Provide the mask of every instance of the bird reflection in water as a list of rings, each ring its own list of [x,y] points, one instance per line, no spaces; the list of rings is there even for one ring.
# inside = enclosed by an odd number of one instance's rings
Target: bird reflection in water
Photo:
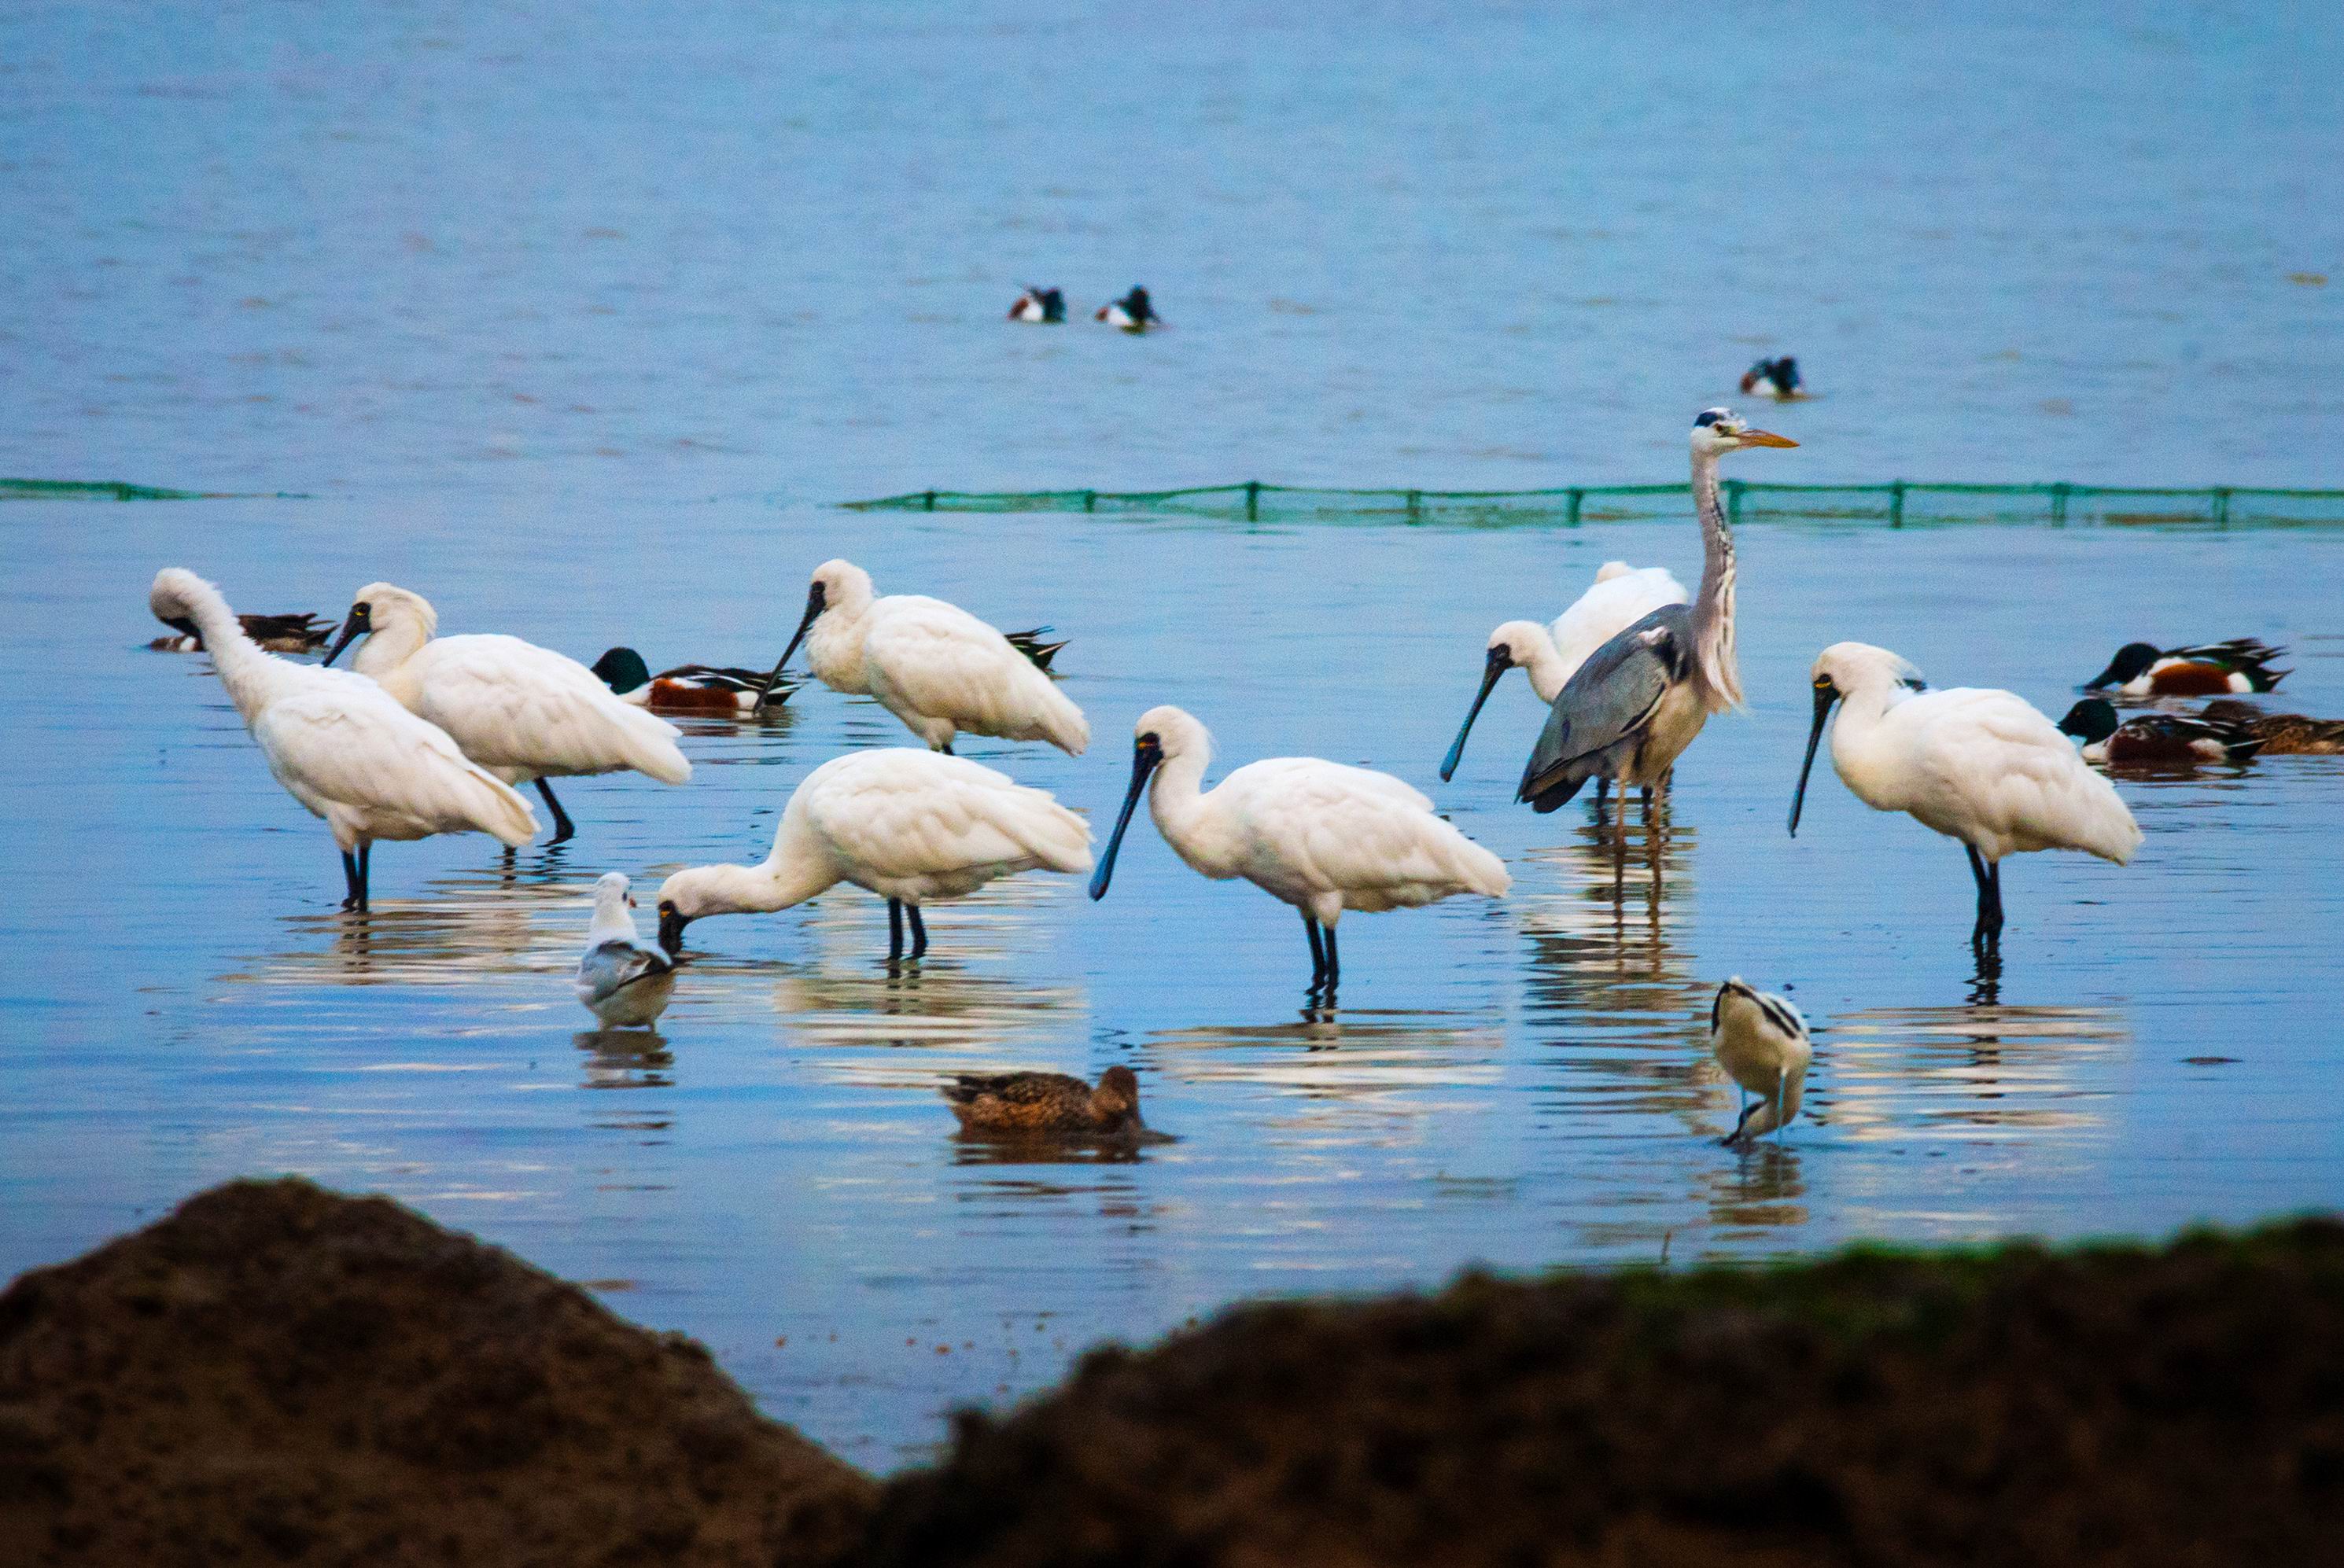
[[[591,890],[591,881],[547,855],[519,870],[487,866],[435,878],[416,900],[376,900],[369,911],[319,911],[279,917],[295,945],[283,951],[251,957],[247,970],[223,979],[258,984],[304,984],[328,980],[349,985],[467,983],[511,974],[567,970],[574,964],[574,917],[577,900]]]
[[[675,1061],[664,1036],[648,1029],[612,1029],[583,1031],[573,1035],[573,1044],[585,1054],[585,1073],[580,1087],[591,1090],[631,1090],[674,1087],[671,1072]]]
[[[1833,1018],[1830,1097],[1835,1132],[1854,1139],[1903,1139],[1919,1135],[2013,1137],[2094,1129],[2104,1121],[2097,1102],[2115,1090],[2113,1081],[2095,1084],[2093,1077],[2117,1065],[2131,1037],[2125,1020],[2111,1008],[2005,1005],[1992,1000],[1996,978],[1981,970],[1971,989],[1986,999],[1958,1007],[1873,1009]]]
[[[1743,1146],[1734,1161],[1704,1170],[1702,1181],[1712,1225],[1729,1232],[1738,1230],[1758,1231],[1801,1226],[1809,1219],[1798,1148],[1761,1140]]]

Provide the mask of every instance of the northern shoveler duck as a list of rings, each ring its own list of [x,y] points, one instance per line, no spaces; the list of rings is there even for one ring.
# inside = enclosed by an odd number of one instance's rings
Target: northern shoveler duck
[[[1774,359],[1761,359],[1742,376],[1739,385],[1743,395],[1767,396],[1782,401],[1806,397],[1794,357],[1784,356]]]
[[[2297,754],[2332,755],[2344,753],[2344,720],[2313,719],[2300,714],[2263,714],[2248,703],[2228,699],[2208,702],[2200,716],[2206,720],[2233,724],[2261,740],[2263,755]]]
[[[622,701],[653,709],[722,714],[745,713],[755,708],[766,680],[765,671],[692,664],[652,674],[638,651],[625,646],[610,648],[590,668]],[[775,687],[774,704],[782,702],[802,684],[786,678]]]
[[[2124,697],[2207,696],[2269,691],[2291,670],[2269,668],[2287,652],[2253,638],[2238,638],[2212,644],[2160,648],[2144,642],[2128,643],[2117,650],[2107,668],[2083,688],[2086,690],[2115,689]]]
[[[1033,324],[1062,324],[1066,317],[1063,294],[1059,288],[1026,286],[1008,312],[1008,318],[1014,321]]]
[[[667,1007],[678,961],[656,947],[642,941],[635,925],[629,879],[622,873],[610,871],[599,879],[586,950],[576,971],[575,990],[581,1002],[605,1024],[649,1027]]]
[[[324,647],[335,629],[335,623],[310,614],[280,614],[248,613],[237,617],[247,637],[262,650],[274,653],[313,652]],[[182,617],[165,620],[175,628],[175,635],[153,639],[148,646],[155,650],[177,652],[203,652],[203,638],[193,621]]]
[[[1095,1087],[1075,1077],[1054,1072],[1028,1071],[988,1075],[961,1074],[940,1089],[965,1132],[995,1135],[1056,1134],[1096,1137],[1133,1136],[1147,1131],[1139,1114],[1138,1086],[1131,1068],[1118,1065],[1105,1070]]]
[[[1026,630],[1004,633],[1005,639],[1039,668],[1049,672],[1056,655],[1066,646],[1068,639],[1046,640],[1053,628],[1046,625]]]
[[[1095,314],[1095,318],[1133,334],[1141,334],[1152,327],[1163,325],[1163,320],[1153,309],[1148,292],[1144,286],[1135,286],[1126,297],[1100,307]]]
[[[2091,698],[2076,702],[2059,724],[2061,731],[2082,741],[2082,755],[2086,761],[2117,764],[2184,765],[2203,761],[2244,761],[2264,749],[2266,743],[2242,725],[2222,719],[2147,712],[2121,721],[2114,706],[2104,699]]]

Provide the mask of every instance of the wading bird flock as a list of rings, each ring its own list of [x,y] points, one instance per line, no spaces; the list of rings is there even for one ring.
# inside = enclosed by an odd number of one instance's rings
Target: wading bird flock
[[[433,607],[414,592],[379,581],[359,590],[320,666],[276,655],[323,645],[328,629],[312,617],[237,617],[213,585],[177,567],[155,578],[149,608],[178,635],[156,644],[204,648],[278,782],[331,829],[344,866],[347,910],[367,910],[373,842],[480,830],[512,849],[534,837],[539,822],[513,785],[534,783],[561,843],[577,830],[547,780],[631,769],[673,785],[692,777],[674,727],[651,710],[746,715],[787,699],[797,686],[784,672],[802,644],[813,678],[836,692],[871,696],[925,745],[852,752],[817,766],[790,795],[764,861],[677,870],[659,890],[655,946],[639,939],[625,875],[601,878],[575,990],[605,1023],[649,1024],[668,1003],[689,925],[716,915],[780,911],[847,881],[887,900],[891,962],[927,951],[924,908],[1025,871],[1092,872],[1090,828],[1050,795],[951,752],[961,733],[1043,743],[1082,756],[1089,722],[1051,678],[1047,628],[1006,635],[952,603],[919,595],[878,596],[862,568],[834,558],[813,572],[802,618],[771,671],[690,664],[655,674],[632,648],[612,648],[591,668],[511,636],[440,635]],[[1995,950],[2006,921],[2000,869],[2009,856],[2058,848],[2128,862],[2142,833],[2096,761],[2170,763],[2344,749],[2344,723],[2253,711],[2120,718],[2104,697],[2078,702],[2060,726],[2007,690],[1929,688],[1913,666],[1885,648],[1844,640],[1824,649],[1812,667],[1813,720],[1788,818],[1795,837],[1815,754],[1829,726],[1834,769],[1857,799],[1962,842],[1976,890],[1973,946]],[[1716,472],[1725,454],[1798,444],[1711,407],[1690,432],[1692,486],[1705,556],[1693,598],[1666,569],[1612,562],[1551,626],[1508,620],[1489,635],[1480,688],[1438,772],[1450,780],[1490,689],[1518,665],[1550,708],[1515,793],[1536,812],[1554,811],[1591,781],[1615,788],[1613,849],[1623,855],[1628,789],[1639,789],[1649,839],[1656,799],[1710,717],[1743,706],[1735,645],[1735,551]],[[1184,709],[1159,705],[1137,720],[1128,787],[1089,890],[1103,899],[1142,791],[1159,835],[1182,861],[1208,879],[1243,879],[1298,911],[1310,950],[1312,1001],[1334,1001],[1340,917],[1507,893],[1509,871],[1398,777],[1308,757],[1254,760],[1205,788],[1212,739]],[[1729,1142],[1780,1130],[1799,1110],[1812,1045],[1797,1009],[1733,979],[1711,1010],[1712,1051],[1749,1096]],[[966,1129],[1139,1130],[1137,1081],[1115,1067],[1095,1087],[1049,1073],[963,1079],[945,1092]],[[2284,650],[2241,639],[2168,648],[2130,643],[2087,688],[2133,698],[2271,690]],[[1065,312],[1056,290],[1027,290],[1038,311]],[[1152,320],[1143,289],[1114,307]],[[326,668],[360,638],[352,672]]]

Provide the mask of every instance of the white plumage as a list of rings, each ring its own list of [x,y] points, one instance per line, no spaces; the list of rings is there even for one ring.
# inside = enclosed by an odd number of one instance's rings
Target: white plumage
[[[410,840],[446,832],[483,831],[511,846],[528,841],[538,827],[528,803],[466,756],[440,728],[409,712],[369,678],[277,658],[251,643],[217,588],[190,572],[175,567],[157,573],[149,603],[159,618],[193,620],[230,697],[279,781],[305,808],[327,821],[344,857],[348,909],[366,909],[371,843],[377,839]]]
[[[677,727],[618,698],[591,669],[559,653],[510,636],[475,633],[438,638],[436,611],[418,594],[379,581],[359,590],[328,662],[355,637],[366,636],[353,664],[409,710],[443,729],[472,760],[512,784],[533,780],[554,815],[556,844],[572,836],[575,828],[544,780],[632,769],[671,785],[688,781],[692,769],[676,744]]]
[[[1105,896],[1116,853],[1142,788],[1149,786],[1150,811],[1163,837],[1189,867],[1216,880],[1242,877],[1302,913],[1314,957],[1313,990],[1332,991],[1340,970],[1334,931],[1345,910],[1370,912],[1423,906],[1463,892],[1500,897],[1510,884],[1502,861],[1436,815],[1425,795],[1389,775],[1315,759],[1289,758],[1260,760],[1232,771],[1210,792],[1200,787],[1212,751],[1209,734],[1198,720],[1176,706],[1151,709],[1137,720],[1131,784],[1091,891],[1095,899]]]
[[[1800,1111],[1804,1081],[1812,1059],[1812,1045],[1807,1024],[1798,1009],[1783,996],[1757,991],[1736,975],[1723,984],[1713,1003],[1710,1035],[1713,1056],[1745,1096],[1734,1131],[1722,1141],[1730,1144],[1780,1129]],[[1760,1097],[1753,1105],[1745,1099],[1751,1093]]]
[[[675,966],[669,955],[642,941],[633,917],[629,879],[623,873],[609,872],[599,878],[585,950],[576,973],[575,989],[581,1001],[602,1021],[616,1025],[649,1026],[665,1010],[672,992]]]
[[[1875,809],[1902,812],[1968,847],[1980,899],[1973,941],[1992,942],[2003,925],[1998,861],[2010,855],[2055,849],[2076,849],[2124,864],[2141,843],[2141,831],[2110,782],[2086,766],[2049,719],[2012,692],[1988,689],[1927,689],[1914,667],[1888,649],[1844,641],[1824,649],[1814,667],[1814,719],[1790,822],[1793,834],[1817,742],[1834,702],[1843,705],[1831,739],[1834,767],[1854,794]]]
[[[790,797],[767,859],[759,866],[717,865],[682,870],[668,878],[660,893],[660,942],[672,952],[679,949],[685,926],[694,920],[718,914],[776,911],[794,906],[843,880],[889,900],[892,958],[902,952],[901,918],[908,909],[916,959],[926,948],[920,905],[963,897],[993,880],[1034,869],[1079,874],[1092,866],[1088,826],[1045,791],[1020,785],[998,771],[966,759],[906,748],[854,752],[816,768]]]
[[[1017,740],[1043,740],[1077,756],[1088,746],[1089,727],[1078,708],[997,629],[953,604],[923,596],[875,597],[870,575],[846,560],[833,558],[813,575],[805,615],[774,669],[775,680],[802,639],[814,675],[836,692],[872,696],[935,750],[948,752],[957,731]]]

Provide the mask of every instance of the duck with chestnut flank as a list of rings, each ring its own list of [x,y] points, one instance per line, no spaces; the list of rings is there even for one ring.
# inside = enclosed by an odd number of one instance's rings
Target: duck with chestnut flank
[[[2242,725],[2222,719],[2155,712],[2123,719],[2106,699],[2088,698],[2076,702],[2060,722],[2059,729],[2081,742],[2080,754],[2086,761],[2118,765],[2187,766],[2203,762],[2243,762],[2262,750],[2266,743]]]
[[[2291,670],[2271,668],[2288,650],[2251,638],[2236,638],[2216,643],[2161,648],[2146,642],[2128,643],[2117,651],[2106,669],[2084,686],[2086,690],[2115,689],[2126,698],[2214,696],[2270,691]]]

